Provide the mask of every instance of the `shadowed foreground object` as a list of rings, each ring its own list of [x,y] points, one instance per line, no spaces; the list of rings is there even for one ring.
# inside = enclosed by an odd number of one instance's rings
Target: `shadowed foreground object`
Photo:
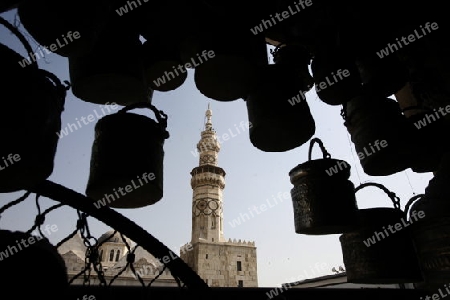
[[[69,286],[65,263],[55,247],[45,238],[16,231],[0,230],[0,279],[2,283],[2,295],[20,295],[25,289],[35,297],[39,299],[58,300],[67,299]],[[24,286],[18,287],[19,282],[23,282]],[[18,297],[23,299],[23,296]],[[24,279],[29,278],[29,280]]]
[[[342,234],[339,238],[341,245],[344,263],[346,268],[347,281],[353,283],[393,284],[398,283],[408,283],[419,282],[423,281],[418,261],[410,234],[410,227],[402,228],[396,232],[390,234],[386,233],[388,226],[393,226],[398,223],[403,224],[402,219],[406,222],[406,215],[400,208],[400,203],[398,197],[393,193],[380,184],[370,182],[362,184],[355,189],[355,193],[365,187],[370,186],[374,186],[380,188],[387,194],[394,204],[394,208],[383,207],[359,209],[357,213],[358,217],[358,229],[347,233]]]
[[[64,108],[67,87],[62,84],[57,76],[50,72],[39,68],[36,61],[23,67],[18,64],[25,58],[5,45],[0,44],[0,63],[6,75],[0,84],[0,88],[6,97],[2,99],[2,109],[0,113],[0,192],[12,192],[29,188],[48,178],[52,174],[54,166],[54,158],[57,150],[58,138],[57,134],[61,128],[61,115]],[[12,31],[21,42],[27,51],[31,51],[31,47],[22,35],[8,23],[4,19],[0,19],[0,23]]]

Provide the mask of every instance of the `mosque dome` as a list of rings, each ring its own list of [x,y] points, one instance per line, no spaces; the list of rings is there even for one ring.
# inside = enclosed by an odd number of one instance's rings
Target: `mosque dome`
[[[134,244],[132,240],[125,236],[125,235],[121,235],[120,232],[114,230],[110,230],[102,234],[98,240],[98,244],[105,243],[112,243],[125,244],[123,241],[122,236],[124,236],[123,237],[130,247]]]

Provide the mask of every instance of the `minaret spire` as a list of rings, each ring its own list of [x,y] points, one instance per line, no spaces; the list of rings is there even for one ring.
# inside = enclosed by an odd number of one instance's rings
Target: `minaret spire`
[[[205,129],[206,130],[213,130],[212,125],[212,119],[211,121],[212,114],[212,110],[210,108],[210,103],[208,103],[208,107],[205,113],[206,118]]]
[[[208,107],[205,113],[206,120],[205,123],[205,128],[201,133],[201,138],[197,145],[197,149],[199,153],[199,166],[192,170],[191,186],[193,190],[193,203],[192,234],[191,241],[195,242],[201,239],[211,242],[224,242],[223,229],[222,192],[225,186],[225,172],[222,168],[218,167],[218,154],[220,150],[220,145],[217,139],[215,131],[212,126],[212,111],[208,102]]]

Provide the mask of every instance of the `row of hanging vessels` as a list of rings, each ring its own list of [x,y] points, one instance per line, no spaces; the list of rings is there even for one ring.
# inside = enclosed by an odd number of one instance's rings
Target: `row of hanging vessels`
[[[293,203],[295,232],[299,234],[317,235],[336,234],[341,234],[340,239],[348,282],[360,283],[384,284],[422,282],[422,275],[409,231],[405,230],[372,245],[366,246],[365,242],[372,237],[376,231],[383,231],[387,226],[401,222],[406,219],[406,213],[400,210],[400,203],[397,196],[380,184],[374,183],[365,183],[355,188],[352,182],[348,179],[350,175],[350,165],[344,161],[331,158],[320,139],[314,137],[311,141],[308,161],[298,165],[289,172],[290,180],[294,186],[291,191],[291,195]],[[385,207],[364,209],[358,209],[356,201],[356,192],[368,186],[375,186],[385,191],[394,204],[394,208]],[[323,153],[323,158],[311,160],[312,146],[317,142],[320,146]]]

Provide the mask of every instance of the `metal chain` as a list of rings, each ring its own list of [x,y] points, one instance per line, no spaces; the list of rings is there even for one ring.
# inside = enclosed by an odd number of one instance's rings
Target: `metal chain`
[[[368,186],[374,186],[379,188],[383,190],[388,196],[392,201],[395,209],[401,210],[400,202],[400,198],[393,192],[386,188],[384,185],[377,183],[370,182],[366,182],[356,187],[354,191],[355,193],[361,189]]]
[[[99,258],[98,247],[98,241],[95,237],[91,235],[89,227],[87,220],[87,214],[78,212],[80,220],[81,225],[80,232],[83,239],[83,242],[86,247],[85,260],[85,270],[84,274],[83,285],[87,285],[90,286],[91,273],[92,267],[97,274],[101,286],[106,286],[106,281],[104,277],[103,269]]]

